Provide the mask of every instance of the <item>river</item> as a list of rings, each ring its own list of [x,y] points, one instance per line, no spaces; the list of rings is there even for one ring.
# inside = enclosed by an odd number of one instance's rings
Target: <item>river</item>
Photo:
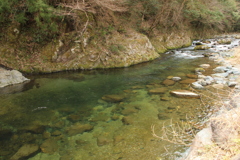
[[[186,148],[182,145],[176,145],[157,138],[152,135],[151,125],[155,125],[155,133],[161,137],[161,130],[163,125],[170,126],[180,122],[186,123],[190,121],[201,122],[206,108],[202,103],[200,99],[187,99],[177,98],[170,95],[169,91],[177,89],[189,89],[189,84],[177,82],[172,85],[166,86],[162,82],[171,76],[181,77],[183,81],[190,78],[186,76],[188,74],[195,75],[195,69],[201,64],[209,64],[212,66],[203,74],[211,74],[216,64],[207,57],[202,56],[203,53],[212,52],[212,50],[196,51],[192,50],[193,46],[183,49],[171,51],[165,54],[160,58],[153,61],[136,65],[126,68],[99,70],[81,71],[71,71],[42,75],[30,75],[31,82],[18,86],[13,86],[10,92],[1,92],[0,97],[0,102],[1,106],[0,113],[1,118],[0,125],[1,129],[0,146],[0,160],[10,159],[24,144],[34,144],[41,147],[38,151],[30,155],[25,159],[34,160],[104,160],[149,160],[174,159],[180,155]],[[148,91],[155,88],[164,88],[164,92],[160,94],[152,94]],[[115,101],[102,100],[105,95],[113,95],[119,99]]]

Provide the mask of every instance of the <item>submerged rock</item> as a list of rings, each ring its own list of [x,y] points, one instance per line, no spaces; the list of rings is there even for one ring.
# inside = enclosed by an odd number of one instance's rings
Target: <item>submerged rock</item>
[[[94,128],[92,125],[88,124],[85,124],[77,123],[71,126],[66,129],[66,133],[71,136],[78,134],[80,134],[86,131],[89,131],[93,129]]]
[[[152,94],[165,94],[163,93],[167,92],[168,88],[164,87],[162,88],[157,88],[149,90],[149,93]]]
[[[171,86],[175,84],[175,81],[168,79],[167,79],[162,82],[162,83],[167,86]]]
[[[119,102],[123,101],[123,100],[125,97],[121,95],[106,95],[102,97],[102,100],[109,102]]]
[[[200,84],[198,82],[194,82],[193,84],[192,82],[192,87],[195,89],[204,89],[204,87]]]
[[[200,95],[190,91],[186,90],[173,90],[175,91],[170,91],[170,94],[177,97],[182,98],[200,98]]]
[[[104,136],[99,136],[97,139],[97,145],[100,146],[106,145],[110,143],[111,141],[111,140]]]
[[[44,141],[40,147],[43,153],[53,154],[54,153],[58,150],[58,145],[57,140],[53,139],[48,139]]]
[[[198,79],[198,75],[188,74],[186,74],[187,77],[193,79]]]
[[[123,124],[128,125],[134,124],[132,123],[135,121],[133,121],[132,117],[128,116],[124,116],[122,119]]]
[[[39,146],[35,144],[25,144],[16,152],[18,153],[16,153],[9,159],[14,160],[18,160],[26,158],[32,155],[33,154],[34,154],[39,150]]]

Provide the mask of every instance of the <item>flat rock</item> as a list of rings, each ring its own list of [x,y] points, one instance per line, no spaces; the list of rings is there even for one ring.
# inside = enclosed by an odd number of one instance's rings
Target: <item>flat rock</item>
[[[224,88],[224,84],[213,84],[212,87],[218,89],[223,89]]]
[[[190,84],[197,81],[196,79],[185,79],[187,80],[183,80],[178,83],[182,84]]]
[[[210,66],[210,64],[202,64],[198,66],[201,68],[209,68]]]
[[[132,117],[128,116],[124,116],[122,119],[123,124],[128,125],[134,124],[132,123],[135,121],[133,121]]]
[[[175,81],[168,79],[167,79],[162,82],[162,83],[167,86],[171,86],[175,84]]]
[[[39,150],[39,146],[35,144],[25,144],[17,151],[18,152],[14,154],[10,159],[12,160],[16,160],[23,159],[35,153]]]
[[[97,139],[97,145],[100,146],[106,145],[110,143],[111,141],[111,140],[104,136],[99,136]]]
[[[162,94],[166,92],[167,92],[168,89],[165,87],[161,88],[157,88],[149,90],[149,93],[152,94]]]
[[[54,154],[58,149],[58,145],[57,140],[53,139],[48,139],[44,141],[40,147],[43,153]]]
[[[200,95],[190,91],[186,90],[172,90],[174,91],[170,91],[170,94],[177,97],[182,98],[200,98]]]
[[[181,77],[172,77],[172,80],[175,81],[180,81],[181,79]]]
[[[187,77],[193,79],[198,79],[198,75],[188,74],[186,74]]]
[[[192,87],[195,89],[204,89],[204,87],[200,84],[198,82],[194,82],[193,84],[192,82]]]
[[[78,134],[80,134],[84,132],[89,131],[93,129],[93,126],[89,124],[85,124],[77,123],[71,126],[66,129],[67,134],[71,136]]]
[[[106,95],[102,97],[102,100],[109,102],[119,102],[123,101],[123,100],[125,97],[121,95]]]

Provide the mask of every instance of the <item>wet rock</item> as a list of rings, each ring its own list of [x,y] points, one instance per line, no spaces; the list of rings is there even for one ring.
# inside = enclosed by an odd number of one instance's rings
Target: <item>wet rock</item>
[[[45,130],[45,126],[41,125],[33,125],[29,126],[22,130],[26,130],[26,131],[38,134],[42,134]]]
[[[227,82],[227,84],[229,87],[233,87],[237,85],[238,83],[235,81],[231,81]]]
[[[26,82],[24,81],[29,81],[29,79],[25,78],[19,71],[15,70],[10,70],[12,71],[6,70],[1,70],[0,75],[0,88],[10,85],[21,83]]]
[[[125,97],[121,95],[106,95],[102,97],[102,100],[109,102],[119,102],[123,101],[123,100]]]
[[[206,71],[202,68],[197,68],[196,67],[195,72],[204,72]]]
[[[108,114],[103,112],[101,112],[99,113],[89,120],[92,122],[105,121],[107,121],[109,118]]]
[[[204,79],[207,83],[208,85],[214,83],[214,78],[210,76],[205,76]]]
[[[87,131],[91,131],[94,127],[92,125],[88,124],[85,124],[77,123],[71,126],[66,129],[66,133],[71,136],[78,134],[80,134]]]
[[[123,124],[128,125],[130,125],[134,123],[133,118],[129,116],[124,116],[122,119]]]
[[[124,140],[124,138],[125,137],[118,135],[114,137],[114,142],[113,140],[114,145],[115,145]]]
[[[167,92],[168,88],[164,87],[162,88],[157,88],[149,90],[149,93],[152,94],[165,94],[163,93]]]
[[[72,114],[68,116],[68,120],[75,122],[75,121],[79,121],[82,117],[79,115]]]
[[[113,120],[118,120],[120,116],[115,114],[110,118]]]
[[[188,74],[186,74],[187,77],[193,79],[198,79],[198,75]]]
[[[200,84],[197,82],[195,82],[190,85],[195,89],[204,89],[204,87]]]
[[[35,144],[25,144],[17,151],[18,152],[14,154],[10,159],[11,160],[16,160],[25,159],[30,156],[36,154],[36,153],[39,149],[39,146]]]
[[[200,95],[190,91],[186,90],[173,90],[175,91],[170,91],[170,94],[177,97],[182,98],[200,98]]]
[[[223,66],[218,66],[220,67],[216,67],[216,68],[212,70],[216,73],[223,73],[227,71],[229,69],[225,69],[227,68]]]
[[[198,66],[201,68],[209,68],[210,66],[210,64],[202,64]]]
[[[180,81],[181,79],[181,77],[173,77],[172,80],[175,81]]]
[[[82,145],[87,144],[87,141],[86,140],[82,140],[80,139],[75,141],[77,145]]]
[[[157,115],[159,120],[164,120],[171,119],[169,117],[161,113],[157,113],[159,114]]]
[[[124,115],[129,115],[135,113],[137,113],[139,110],[134,107],[130,107],[132,108],[127,108],[121,111],[123,112],[120,112]]]
[[[48,139],[44,141],[40,147],[43,153],[54,154],[58,149],[58,145],[57,140],[52,139]]]
[[[190,84],[197,81],[196,79],[185,79],[187,80],[183,80],[178,83],[182,84]]]
[[[167,86],[171,86],[175,84],[175,81],[168,79],[167,79],[162,82],[162,83]]]
[[[58,136],[62,135],[62,132],[58,130],[55,131],[51,133],[53,134],[50,135],[54,136]]]
[[[198,45],[194,47],[194,50],[206,50],[210,48],[211,47],[209,47],[206,45]]]
[[[47,131],[46,130],[43,134],[43,138],[46,139],[50,138],[51,137],[51,133]]]
[[[222,84],[213,84],[212,87],[218,89],[223,89],[224,87],[224,85]]]
[[[231,39],[221,39],[216,42],[219,44],[231,44]]]
[[[100,146],[106,145],[110,143],[111,141],[111,140],[104,136],[99,136],[97,139],[97,145]]]
[[[229,73],[218,73],[210,75],[214,78],[215,77],[225,78],[228,77]]]

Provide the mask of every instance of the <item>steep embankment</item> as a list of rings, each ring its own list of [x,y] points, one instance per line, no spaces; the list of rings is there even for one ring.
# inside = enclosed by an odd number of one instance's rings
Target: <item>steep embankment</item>
[[[49,1],[40,0],[36,1],[25,0],[16,6],[14,0],[7,0],[6,3],[0,4],[0,22],[3,26],[0,30],[0,64],[11,68],[30,73],[47,73],[65,70],[82,69],[125,67],[157,58],[168,49],[177,48],[190,45],[192,39],[203,38],[218,32],[229,31],[237,28],[232,26],[237,20],[237,3],[232,0],[222,1],[214,0],[208,3],[202,0],[196,2],[183,0],[155,1],[138,0],[134,1],[127,0],[113,1],[106,0],[98,1],[90,1],[92,0],[66,2],[65,0]],[[16,13],[12,13],[11,9],[16,10]]]

